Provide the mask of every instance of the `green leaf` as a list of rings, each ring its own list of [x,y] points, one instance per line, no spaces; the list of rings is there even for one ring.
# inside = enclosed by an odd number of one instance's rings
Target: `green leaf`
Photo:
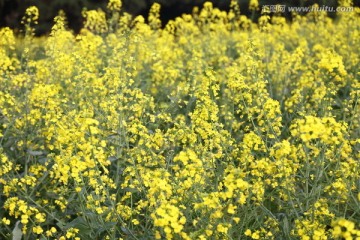
[[[12,240],[21,240],[22,238],[22,231],[20,225],[21,225],[20,221],[17,221],[14,228],[12,232]]]
[[[42,151],[40,151],[28,150],[27,153],[32,156],[40,156],[46,154]]]

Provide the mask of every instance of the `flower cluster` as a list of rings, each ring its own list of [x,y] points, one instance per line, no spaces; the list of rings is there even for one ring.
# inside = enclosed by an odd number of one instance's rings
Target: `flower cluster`
[[[26,37],[17,37],[9,27],[0,30],[0,239],[9,239],[14,233],[25,239],[138,239],[145,236],[152,239],[360,239],[360,158],[359,9],[338,15],[336,22],[322,14],[301,16],[294,15],[291,24],[279,15],[263,15],[257,24],[241,14],[237,1],[231,1],[230,12],[221,11],[207,1],[202,9],[195,8],[192,14],[185,14],[162,26],[160,19],[160,4],[152,5],[147,21],[141,16],[133,19],[121,10],[121,0],[109,0],[108,11],[94,10],[84,11],[85,26],[76,36],[67,28],[66,15],[62,11],[55,19],[51,35],[35,39],[33,26],[40,15],[35,7],[28,8],[24,20]],[[259,1],[250,1],[250,9],[254,14],[259,8]]]

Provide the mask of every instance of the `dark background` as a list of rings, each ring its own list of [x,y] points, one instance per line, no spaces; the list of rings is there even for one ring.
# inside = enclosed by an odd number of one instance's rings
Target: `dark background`
[[[57,14],[60,9],[63,9],[67,15],[69,27],[77,32],[81,29],[83,21],[81,12],[84,7],[90,10],[100,8],[105,9],[108,1],[106,0],[0,0],[0,27],[8,26],[16,30],[21,29],[21,19],[24,14],[25,10],[28,6],[34,5],[39,8],[40,14],[39,24],[36,29],[36,33],[39,35],[45,34],[49,32],[53,23],[53,19]],[[142,15],[146,18],[150,7],[155,1],[161,4],[161,18],[164,26],[170,20],[184,13],[191,13],[194,6],[202,6],[205,0],[123,0],[123,10],[135,16]],[[290,6],[310,6],[317,2],[320,6],[324,5],[337,7],[337,0],[276,0],[259,0],[259,5],[278,4]],[[212,0],[214,6],[224,10],[229,10],[230,0]],[[251,13],[248,9],[249,0],[238,0],[240,7],[241,13],[250,17]],[[353,0],[354,6],[360,6],[360,0]],[[284,14],[287,19],[291,20],[291,16],[288,12]],[[260,13],[260,11],[255,14],[254,18],[255,22]],[[330,14],[331,18],[336,15]]]

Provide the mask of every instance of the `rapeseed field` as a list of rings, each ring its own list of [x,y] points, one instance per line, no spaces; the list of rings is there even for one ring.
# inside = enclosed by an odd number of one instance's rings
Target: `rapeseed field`
[[[148,19],[121,13],[121,0],[110,0],[107,11],[95,10],[84,11],[85,25],[78,35],[67,29],[66,18],[62,12],[55,18],[51,34],[46,37],[34,37],[34,30],[40,13],[36,7],[28,8],[23,19],[24,37],[18,36],[8,27],[0,30],[0,239],[76,239],[347,239],[360,239],[360,20],[358,7],[350,12],[339,12],[334,20],[329,18],[325,12],[311,12],[305,15],[293,13],[293,20],[289,23],[281,15],[264,12],[257,23],[242,15],[236,1],[232,1],[229,12],[221,11],[208,2],[201,8],[172,20],[164,28],[159,18],[161,5],[153,4]],[[257,1],[250,1],[253,11],[259,8]],[[341,0],[342,7],[352,3]]]

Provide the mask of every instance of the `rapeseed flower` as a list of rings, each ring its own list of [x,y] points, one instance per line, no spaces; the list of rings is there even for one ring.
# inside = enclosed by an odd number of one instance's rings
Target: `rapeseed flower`
[[[110,0],[107,11],[95,10],[84,11],[85,25],[77,35],[69,30],[64,12],[59,12],[49,37],[36,38],[33,33],[40,14],[36,7],[29,7],[23,19],[26,37],[18,38],[10,28],[0,28],[0,196],[3,210],[0,214],[0,238],[8,238],[15,228],[27,239],[42,237],[61,239],[98,238],[104,239],[148,237],[158,239],[220,239],[235,238],[264,239],[327,239],[338,238],[353,239],[359,237],[359,138],[360,116],[358,72],[359,19],[357,7],[353,12],[339,13],[335,22],[322,13],[294,15],[290,24],[278,13],[272,16],[264,12],[257,23],[241,14],[237,1],[231,1],[230,12],[219,11],[211,2],[162,26],[160,19],[161,4],[153,4],[147,20],[141,16],[134,18],[122,11],[122,1]],[[249,9],[255,14],[259,7],[258,1],[250,1]],[[350,6],[348,0],[339,5]]]

